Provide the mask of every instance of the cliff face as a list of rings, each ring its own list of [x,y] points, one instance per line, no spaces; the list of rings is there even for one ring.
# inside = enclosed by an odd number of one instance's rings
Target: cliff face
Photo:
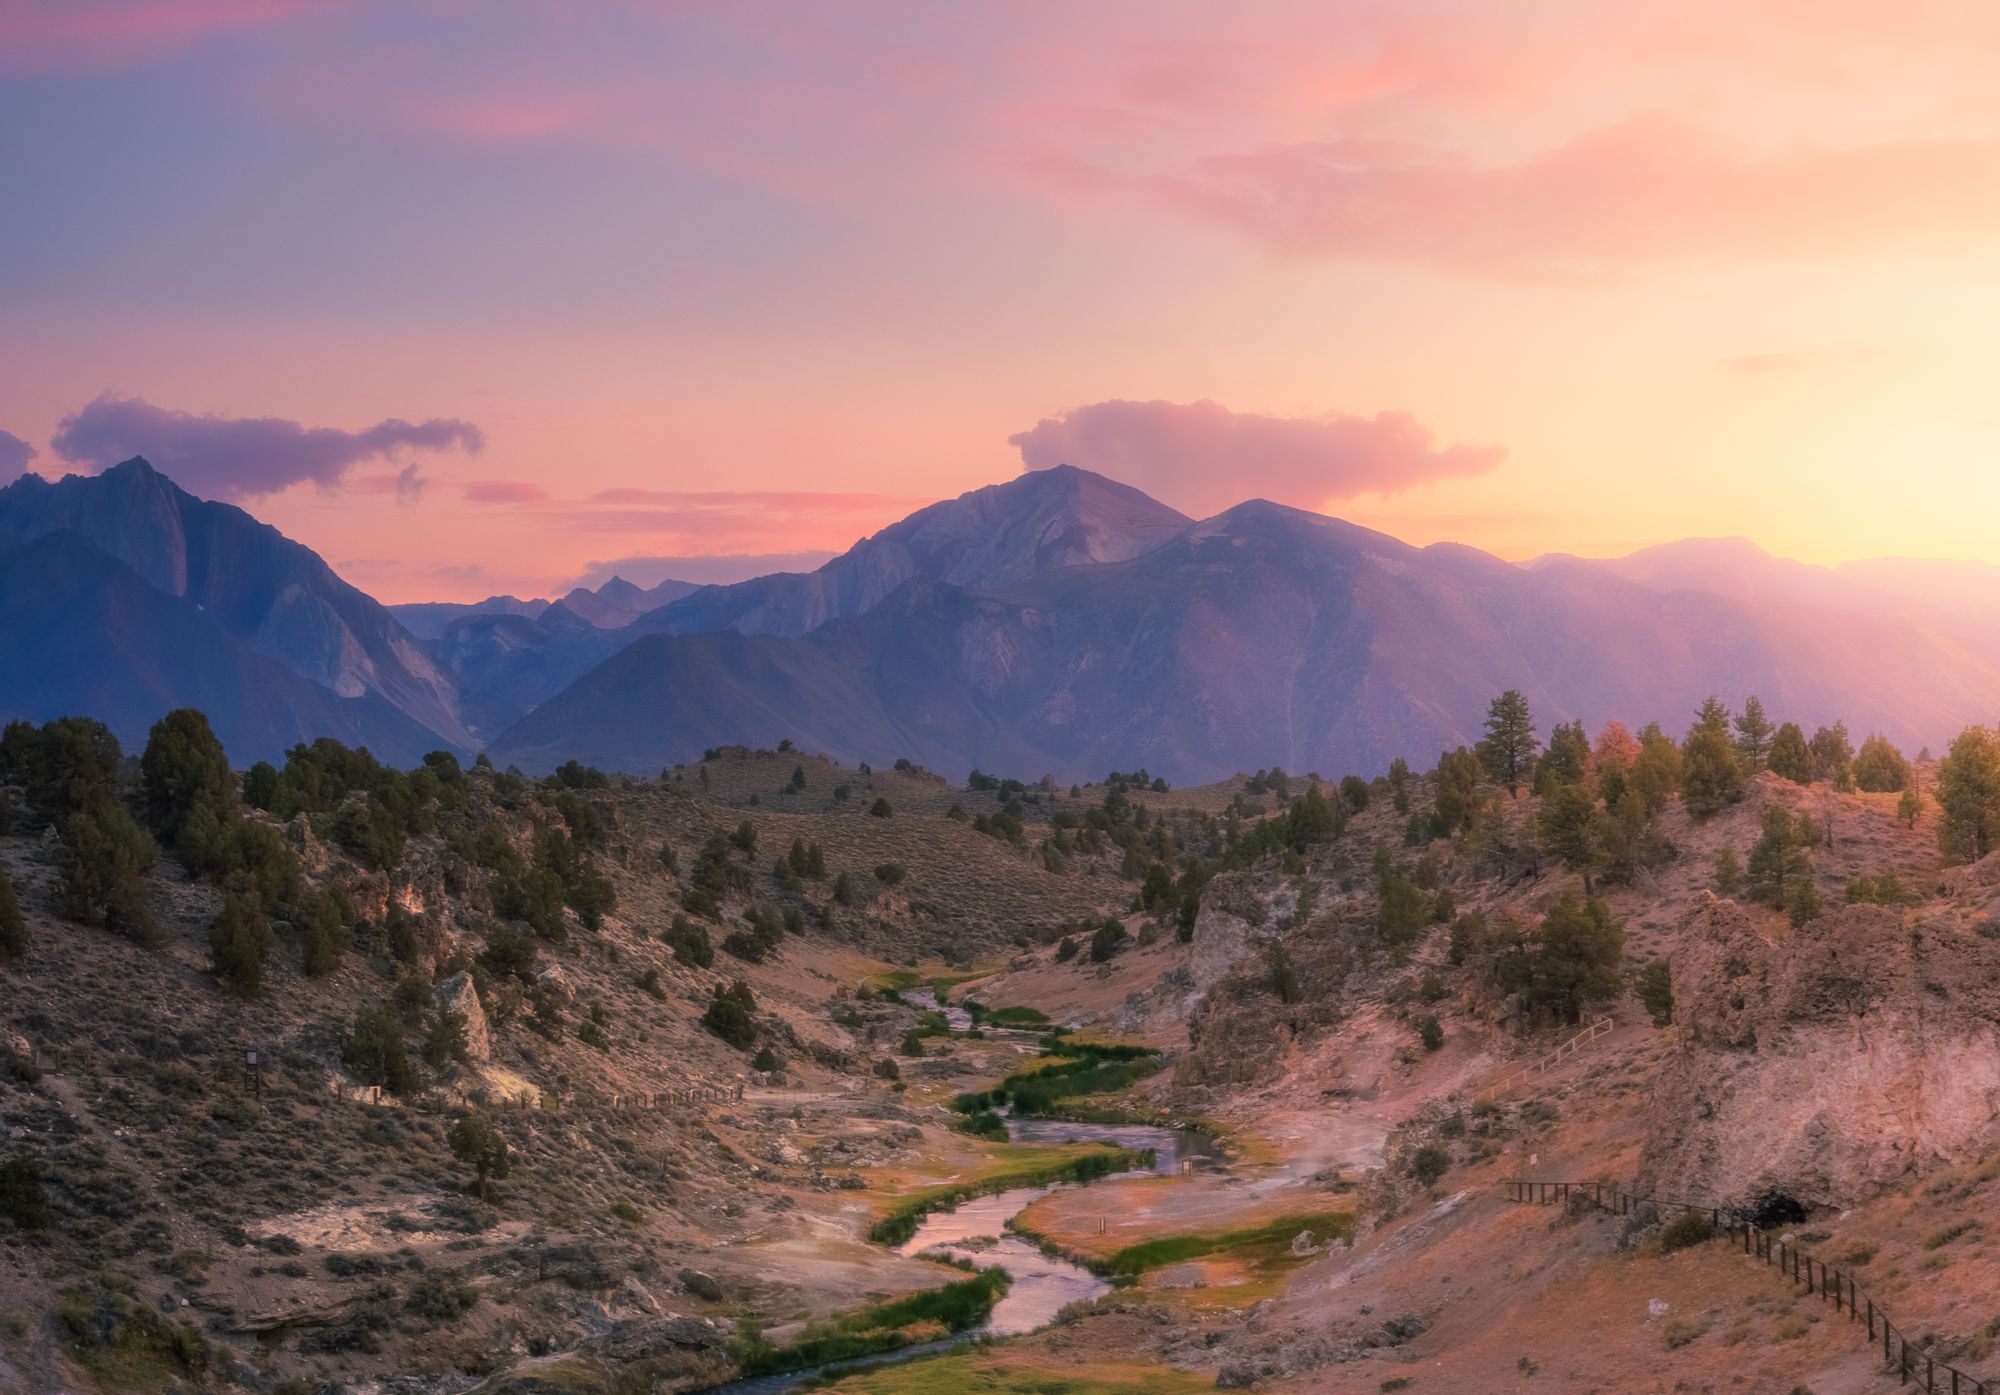
[[[1762,914],[1705,895],[1688,913],[1673,964],[1677,1045],[1661,1076],[1643,1169],[1649,1189],[1665,1194],[1748,1203],[1773,1190],[1816,1205],[1852,1205],[1948,1162],[1962,1161],[2000,1139],[2000,929],[1986,911],[1943,905],[1918,913],[1883,907],[1845,906],[1794,932]]]

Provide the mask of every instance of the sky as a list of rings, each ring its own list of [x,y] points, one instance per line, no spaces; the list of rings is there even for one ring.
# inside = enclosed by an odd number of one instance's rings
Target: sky
[[[925,503],[1061,462],[1101,470],[1199,516],[1255,495],[1343,516],[1421,544],[1450,538],[1519,559],[1554,550],[1604,556],[1683,536],[1737,534],[1814,563],[1890,554],[2000,560],[2000,394],[1992,386],[2000,291],[2000,6],[1915,0],[1351,0],[674,3],[625,0],[0,0],[0,476],[91,471],[141,452],[197,493],[242,503],[386,601],[551,593],[612,575],[711,581],[812,564]]]

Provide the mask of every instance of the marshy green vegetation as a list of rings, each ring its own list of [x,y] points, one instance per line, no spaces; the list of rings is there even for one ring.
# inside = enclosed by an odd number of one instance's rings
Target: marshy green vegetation
[[[809,1323],[799,1335],[781,1345],[768,1341],[756,1323],[745,1323],[732,1351],[745,1375],[753,1376],[793,1371],[895,1351],[905,1347],[970,1330],[987,1320],[995,1303],[1007,1292],[1011,1280],[1004,1269],[989,1268],[939,1287],[872,1304],[821,1322]]]
[[[1280,1216],[1252,1226],[1213,1232],[1199,1232],[1169,1236],[1127,1247],[1089,1265],[1099,1273],[1116,1278],[1135,1278],[1147,1271],[1221,1254],[1260,1264],[1290,1258],[1292,1241],[1303,1232],[1311,1232],[1315,1246],[1351,1238],[1356,1220],[1351,1212],[1320,1211]]]
[[[1156,1073],[1163,1064],[1157,1051],[1144,1045],[1081,1043],[1055,1034],[1044,1040],[1044,1058],[1029,1068],[1013,1073],[985,1090],[962,1093],[953,1099],[952,1109],[972,1117],[1008,1104],[1018,1116],[1057,1117],[1065,1100],[1119,1092]]]

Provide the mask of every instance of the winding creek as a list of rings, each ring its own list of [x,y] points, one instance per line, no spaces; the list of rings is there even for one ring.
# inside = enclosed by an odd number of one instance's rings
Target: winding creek
[[[930,1213],[898,1251],[907,1257],[927,1253],[1006,1270],[1012,1282],[984,1325],[948,1339],[798,1371],[742,1379],[713,1388],[704,1395],[781,1395],[817,1378],[840,1372],[894,1363],[955,1347],[976,1338],[1022,1335],[1049,1325],[1066,1305],[1102,1297],[1112,1286],[1078,1264],[1043,1254],[1037,1246],[1007,1231],[1007,1223],[1035,1202],[1061,1188],[1089,1183],[1061,1183],[1050,1186],[1016,1189],[968,1199],[952,1209]],[[1221,1157],[1210,1138],[1192,1131],[1146,1125],[1103,1125],[1048,1119],[1008,1119],[1009,1142],[1036,1144],[1103,1141],[1154,1152],[1153,1175],[1176,1175],[1184,1162],[1212,1167]]]

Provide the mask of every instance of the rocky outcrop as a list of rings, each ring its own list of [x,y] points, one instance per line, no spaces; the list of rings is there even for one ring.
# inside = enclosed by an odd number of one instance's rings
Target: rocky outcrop
[[[1749,1204],[1777,1191],[1807,1204],[1851,1205],[1943,1164],[1974,1155],[2000,1138],[2000,944],[1982,920],[1941,907],[1921,915],[1893,908],[1849,905],[1793,931],[1774,918],[1707,895],[1688,911],[1672,967],[1678,1046],[1663,1070],[1643,1165],[1645,1188],[1656,1193]]]
[[[470,973],[461,971],[438,983],[433,992],[435,1006],[441,1012],[456,1014],[464,1024],[467,1058],[474,1062],[484,1062],[491,1058],[492,1040],[490,1026]]]

